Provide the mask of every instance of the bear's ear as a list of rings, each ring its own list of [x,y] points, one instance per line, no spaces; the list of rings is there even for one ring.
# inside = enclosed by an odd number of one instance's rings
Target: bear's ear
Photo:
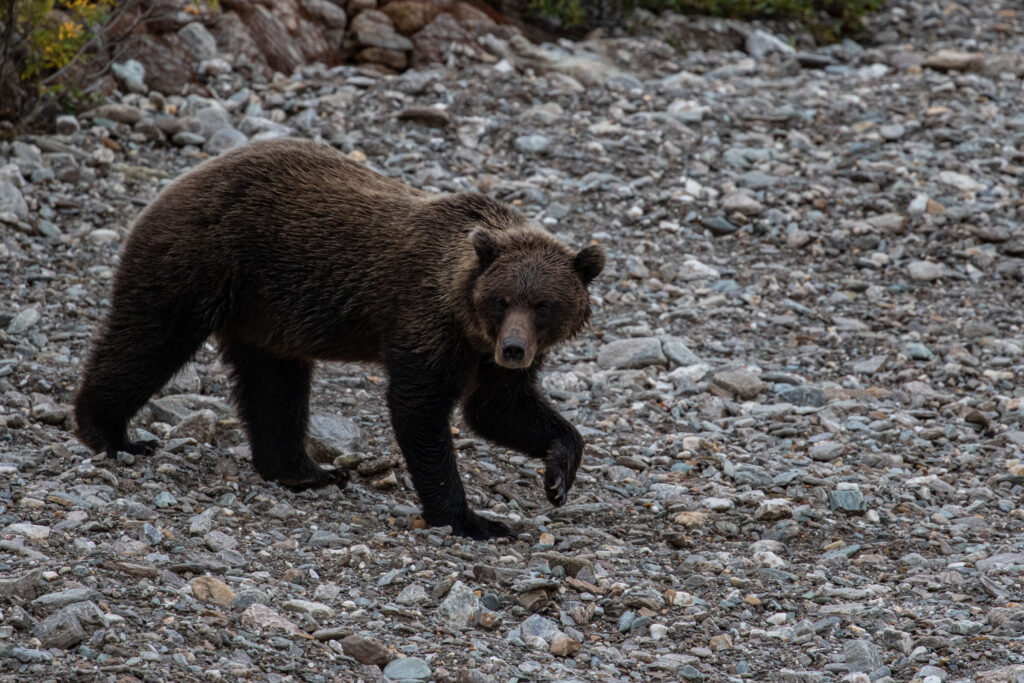
[[[588,285],[603,269],[605,265],[605,254],[603,249],[597,245],[591,245],[579,251],[575,257],[573,263],[574,269],[580,278],[584,285]]]
[[[496,259],[498,252],[498,245],[489,231],[482,227],[476,227],[470,234],[470,238],[478,258],[480,270],[484,270]]]

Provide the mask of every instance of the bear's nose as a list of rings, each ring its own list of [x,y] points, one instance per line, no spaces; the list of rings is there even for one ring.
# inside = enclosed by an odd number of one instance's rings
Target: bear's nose
[[[511,337],[503,340],[502,345],[502,356],[505,361],[512,362],[519,362],[524,359],[526,351],[526,344],[525,340],[519,338]]]

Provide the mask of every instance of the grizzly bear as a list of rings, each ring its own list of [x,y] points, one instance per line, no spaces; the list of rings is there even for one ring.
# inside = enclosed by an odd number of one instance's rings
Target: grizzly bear
[[[583,455],[582,436],[540,394],[537,375],[548,350],[583,330],[591,315],[587,285],[602,271],[606,257],[598,245],[573,251],[502,202],[477,194],[431,195],[375,173],[328,146],[296,139],[254,143],[202,164],[166,188],[139,217],[124,245],[114,281],[110,311],[89,353],[74,407],[79,438],[94,451],[141,453],[149,449],[125,436],[129,420],[213,334],[232,377],[234,400],[249,438],[253,463],[260,476],[296,490],[346,483],[342,472],[319,468],[305,450],[313,360],[374,362],[383,365],[388,377],[387,398],[393,429],[429,525],[451,525],[455,534],[480,539],[511,535],[508,526],[471,512],[457,467],[449,418],[459,402],[468,425],[480,436],[544,461],[544,491],[552,505],[564,504]]]

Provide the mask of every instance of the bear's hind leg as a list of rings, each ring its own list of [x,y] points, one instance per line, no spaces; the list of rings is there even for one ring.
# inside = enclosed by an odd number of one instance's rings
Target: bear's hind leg
[[[263,479],[276,481],[286,487],[296,491],[336,484],[343,487],[347,482],[347,474],[341,470],[324,470],[309,458],[306,451],[309,395],[313,368],[310,362],[277,357],[248,344],[224,340],[223,356],[231,367],[234,382],[233,395],[249,436],[254,467]]]
[[[126,433],[127,425],[140,408],[193,356],[208,334],[208,330],[196,321],[174,320],[151,311],[135,310],[115,298],[114,306],[99,337],[93,345],[84,368],[83,378],[75,398],[74,412],[78,436],[83,443],[95,451],[113,456],[119,451],[141,454],[151,451],[154,444],[128,441]]]

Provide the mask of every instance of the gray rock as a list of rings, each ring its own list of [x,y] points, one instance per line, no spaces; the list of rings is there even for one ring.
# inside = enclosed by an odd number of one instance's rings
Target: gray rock
[[[934,356],[933,352],[928,347],[920,343],[915,342],[905,345],[904,350],[905,355],[910,359],[915,360],[931,360]]]
[[[843,443],[835,441],[821,441],[813,445],[809,450],[809,454],[812,459],[821,462],[828,462],[836,459],[842,456],[845,451],[845,447]]]
[[[725,196],[722,201],[722,209],[731,214],[735,212],[749,216],[758,216],[764,212],[764,205],[745,191],[736,191]]]
[[[148,93],[148,88],[145,83],[145,78],[146,74],[145,67],[142,63],[134,59],[129,59],[123,62],[114,62],[111,66],[111,70],[115,76],[129,92],[144,94]]]
[[[196,128],[193,130],[205,139],[210,138],[213,134],[222,129],[231,127],[231,116],[226,110],[219,106],[209,106],[198,110],[190,119],[195,122],[191,125]]]
[[[701,362],[700,357],[690,350],[685,341],[677,337],[662,337],[661,340],[663,353],[670,363],[679,366],[690,366]]]
[[[745,44],[747,53],[756,59],[762,61],[771,54],[791,55],[795,54],[795,49],[785,41],[770,33],[761,29],[754,29],[749,32],[746,37]]]
[[[662,344],[659,339],[652,337],[637,338],[617,340],[604,345],[599,351],[597,362],[600,367],[606,369],[618,369],[639,368],[651,365],[667,365],[667,360],[662,349]]]
[[[395,599],[396,602],[403,605],[417,605],[425,602],[430,598],[425,588],[419,584],[414,583],[406,586]]]
[[[220,398],[196,394],[175,394],[150,401],[149,406],[157,420],[175,425],[197,411],[208,409],[213,411],[220,417],[229,417],[232,413],[230,406]]]
[[[189,52],[194,62],[213,58],[218,54],[216,39],[202,23],[197,21],[188,24],[177,30],[177,35],[183,46]]]
[[[333,29],[342,30],[346,28],[347,22],[347,16],[345,11],[336,4],[327,0],[300,0],[300,4],[309,14],[323,22],[327,26]]]
[[[716,216],[704,221],[703,225],[715,236],[724,236],[732,234],[739,230],[740,226],[737,225],[720,216]]]
[[[555,622],[538,614],[533,614],[522,623],[519,628],[520,633],[525,636],[531,636],[539,638],[549,644],[556,638],[564,635]]]
[[[513,143],[514,148],[518,151],[525,154],[538,154],[547,151],[550,145],[550,139],[546,136],[538,134],[518,136]]]
[[[764,384],[756,373],[750,370],[742,368],[740,369],[727,369],[713,373],[711,381],[718,386],[730,391],[742,400],[749,400],[757,397],[764,390]]]
[[[23,334],[36,325],[42,317],[37,307],[33,306],[21,310],[13,317],[7,327],[8,334],[14,334],[18,335]]]
[[[872,672],[882,666],[883,662],[875,644],[866,639],[848,640],[844,645],[844,650],[848,671],[868,673]]]
[[[210,506],[200,514],[193,516],[190,520],[190,524],[189,533],[193,535],[204,535],[212,531],[216,517],[219,513],[221,509],[217,506]]]
[[[79,602],[87,601],[93,596],[94,592],[92,589],[84,588],[73,588],[40,596],[32,601],[32,606],[37,609],[46,610],[58,608]]]
[[[172,137],[172,140],[176,145],[183,146],[187,145],[200,146],[204,145],[205,139],[201,134],[190,131],[183,131],[176,132]]]
[[[438,614],[452,625],[458,628],[470,627],[481,609],[479,600],[471,588],[460,581],[455,581],[448,594],[438,607]]]
[[[918,281],[934,281],[946,276],[948,272],[946,268],[943,264],[920,260],[911,262],[906,268],[911,279]]]
[[[248,142],[248,138],[244,134],[232,127],[223,127],[213,133],[207,140],[204,145],[204,151],[212,155],[219,155],[242,146]]]
[[[32,600],[37,596],[42,588],[42,569],[36,568],[17,575],[6,575],[0,578],[0,595],[18,598],[25,600]]]
[[[331,461],[338,456],[358,451],[362,445],[361,433],[357,424],[349,418],[325,413],[315,413],[310,417],[309,434],[309,439],[314,459],[323,462]]]
[[[209,409],[203,409],[190,414],[172,428],[168,435],[169,439],[192,438],[201,443],[213,443],[215,439],[218,417],[214,411]]]
[[[390,662],[384,667],[383,674],[386,679],[396,681],[424,680],[429,680],[432,675],[431,667],[423,659],[416,657],[403,657]]]
[[[28,206],[20,190],[13,184],[5,180],[0,180],[0,213],[11,212],[18,218],[23,219],[28,218],[29,212]]]
[[[828,492],[828,497],[829,505],[832,510],[837,510],[860,513],[866,511],[866,501],[864,495],[858,490],[848,490],[836,490]]]
[[[782,401],[799,406],[822,407],[826,405],[826,394],[821,388],[813,387],[800,386],[784,390],[779,393],[779,396]]]
[[[51,648],[67,649],[83,641],[88,635],[73,611],[66,609],[54,613],[37,624],[32,634],[41,641],[44,646]]]
[[[80,130],[80,126],[76,117],[72,115],[61,115],[56,117],[55,125],[56,132],[61,135],[72,135]]]

